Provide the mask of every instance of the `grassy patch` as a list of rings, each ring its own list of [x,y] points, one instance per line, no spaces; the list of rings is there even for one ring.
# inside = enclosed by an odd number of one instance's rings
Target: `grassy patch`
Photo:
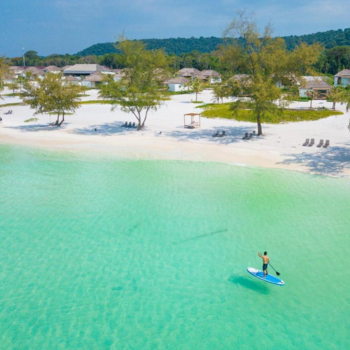
[[[17,106],[25,106],[26,104],[22,102],[18,102],[16,103],[12,103],[2,104],[1,103],[0,108],[8,107]]]
[[[191,90],[187,90],[189,91],[180,91],[174,92],[168,91],[164,92],[165,94],[170,96],[173,95],[180,95],[191,94],[194,92]]]
[[[39,120],[38,118],[31,118],[24,121],[24,122],[28,123],[29,122],[35,122]]]
[[[205,102],[201,101],[195,101],[191,100],[191,103],[198,104],[202,104]]]
[[[311,99],[307,97],[301,97],[297,99],[295,99],[295,101],[300,102],[309,102]]]
[[[108,100],[91,100],[89,101],[80,101],[79,104],[112,104],[114,103]]]
[[[329,117],[335,115],[342,115],[342,112],[325,109],[313,110],[303,110],[285,109],[282,114],[277,113],[275,114],[269,113],[261,120],[265,123],[271,123],[273,124],[290,122],[307,121],[316,120]],[[256,116],[252,110],[246,109],[242,109],[235,111],[231,111],[230,106],[234,103],[225,103],[223,104],[211,104],[198,106],[197,108],[203,108],[202,116],[209,118],[215,118],[234,119],[239,121],[256,122]]]

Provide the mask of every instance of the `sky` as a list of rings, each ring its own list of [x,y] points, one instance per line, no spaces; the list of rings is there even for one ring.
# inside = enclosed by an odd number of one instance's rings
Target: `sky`
[[[122,32],[130,39],[193,37],[207,37],[214,36],[221,37],[224,30],[239,10],[244,10],[248,13],[254,12],[258,25],[263,26],[270,22],[273,26],[275,35],[279,36],[308,34],[323,31],[350,28],[348,0],[0,0],[0,56],[16,57],[22,55],[22,47],[25,51],[34,50],[44,56],[56,53],[63,54],[68,53],[73,54],[94,44],[114,41]]]

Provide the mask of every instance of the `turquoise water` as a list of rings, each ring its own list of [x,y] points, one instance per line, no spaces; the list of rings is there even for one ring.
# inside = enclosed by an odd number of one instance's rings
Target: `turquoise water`
[[[196,349],[348,349],[348,330],[350,326],[350,268],[350,181],[289,172],[206,163],[151,161],[123,161],[92,156],[0,146],[0,330],[0,349]],[[255,280],[244,271],[249,266],[261,268],[261,260],[256,254],[267,249],[273,265],[286,283],[286,287],[277,287]]]

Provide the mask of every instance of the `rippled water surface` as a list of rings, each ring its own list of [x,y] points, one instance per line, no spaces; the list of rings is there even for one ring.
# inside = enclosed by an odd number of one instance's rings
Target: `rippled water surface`
[[[296,173],[208,163],[152,161],[123,161],[110,158],[0,146],[0,349],[201,349],[304,349],[348,349],[350,318],[350,181]],[[276,287],[250,277],[245,270],[247,266],[261,268],[261,260],[256,254],[267,249],[273,265],[286,283],[286,287]]]

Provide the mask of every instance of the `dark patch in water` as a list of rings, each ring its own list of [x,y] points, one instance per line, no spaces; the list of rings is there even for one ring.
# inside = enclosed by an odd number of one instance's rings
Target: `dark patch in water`
[[[195,240],[209,236],[215,235],[221,233],[227,232],[229,230],[225,229],[223,230],[221,230],[209,233],[196,236],[189,238],[178,242],[172,243],[175,244],[179,244],[190,241]]]
[[[121,291],[123,289],[122,286],[117,286],[119,287],[114,287],[113,286],[112,291]]]
[[[246,288],[262,294],[269,294],[270,292],[270,288],[269,290],[268,286],[262,284],[247,277],[231,275],[228,279],[228,281],[234,284],[237,284]]]

